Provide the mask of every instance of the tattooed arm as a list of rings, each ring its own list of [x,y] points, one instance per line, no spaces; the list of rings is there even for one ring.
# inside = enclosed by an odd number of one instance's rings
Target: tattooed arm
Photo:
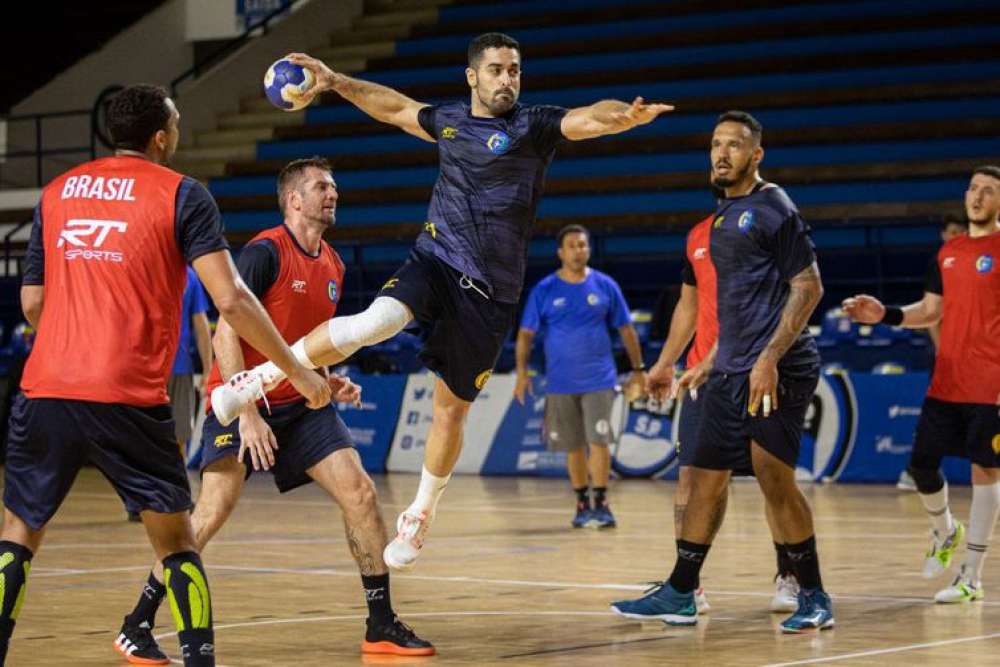
[[[750,374],[750,390],[748,410],[750,415],[755,416],[759,405],[765,396],[769,396],[770,410],[776,410],[778,406],[777,388],[778,380],[777,364],[801,334],[823,294],[823,288],[818,267],[814,261],[810,266],[803,270],[790,280],[790,291],[778,326],[770,341],[758,358]],[[765,409],[763,416],[767,417],[770,411]]]

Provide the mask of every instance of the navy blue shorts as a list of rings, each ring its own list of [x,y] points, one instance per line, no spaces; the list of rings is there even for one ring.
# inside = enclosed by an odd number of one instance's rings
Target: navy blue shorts
[[[33,529],[39,530],[53,517],[69,491],[81,467],[89,462],[96,466],[108,479],[131,513],[146,510],[168,513],[190,510],[192,506],[189,483],[174,431],[174,422],[168,405],[147,408],[64,399],[45,398],[29,399],[20,393],[14,401],[9,426],[4,498],[5,505]]]
[[[778,392],[778,409],[765,418],[759,408],[757,417],[751,417],[747,412],[749,393],[749,372],[737,374],[713,373],[704,387],[708,389],[703,399],[699,393],[699,403],[704,399],[693,464],[701,468],[739,472],[752,471],[751,441],[757,442],[763,449],[793,468],[797,463],[806,414],[818,383],[818,373],[799,378],[779,377]]]
[[[923,404],[909,466],[919,470],[938,470],[944,456],[959,456],[985,468],[1000,468],[1000,416],[997,405],[952,402],[926,397]]]
[[[420,329],[423,346],[419,356],[424,365],[438,375],[456,396],[471,403],[476,398],[490,376],[515,320],[517,305],[498,302],[488,297],[486,286],[479,282],[471,280],[437,258],[414,249],[405,263],[381,289],[377,295],[395,298],[409,307]]]
[[[270,416],[264,410],[261,415],[274,433],[278,446],[275,456],[275,464],[271,469],[275,483],[282,494],[312,481],[306,471],[335,451],[354,446],[349,432],[333,403],[319,410],[309,409],[304,401],[272,407]],[[210,411],[203,426],[201,473],[212,463],[228,456],[237,456],[240,447],[239,420],[234,421],[227,427],[222,426]],[[244,457],[247,479],[253,471],[251,458],[248,452]]]
[[[689,392],[685,392],[680,400],[679,411],[678,436],[677,443],[679,466],[692,466],[697,443],[697,434],[703,405],[706,403],[707,383],[698,388],[698,400],[693,400]]]

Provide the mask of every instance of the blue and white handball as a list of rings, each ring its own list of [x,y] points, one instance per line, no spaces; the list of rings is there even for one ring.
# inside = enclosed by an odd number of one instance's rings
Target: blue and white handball
[[[304,94],[314,85],[315,77],[311,71],[285,59],[280,59],[272,64],[266,72],[264,79],[264,87],[266,95],[270,102],[279,108],[286,111],[294,111],[304,108],[312,101],[313,96]]]

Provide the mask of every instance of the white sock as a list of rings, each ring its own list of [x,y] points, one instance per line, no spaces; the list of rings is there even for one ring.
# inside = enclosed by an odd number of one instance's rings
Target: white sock
[[[271,360],[256,367],[256,371],[265,377],[265,385],[273,385],[287,378],[285,373],[276,365]],[[308,368],[313,369],[317,368],[316,364],[310,360],[305,350],[305,337],[297,341],[291,346],[291,350],[299,363]]]
[[[974,485],[967,535],[967,550],[964,563],[966,572],[973,576],[976,582],[981,580],[986,553],[1000,509],[1000,483],[981,485]]]
[[[940,491],[930,494],[918,494],[930,518],[935,531],[939,539],[943,541],[954,531],[954,524],[948,503],[948,486],[946,482]]]
[[[437,504],[452,474],[444,476],[432,475],[424,465],[422,471],[421,478],[416,497],[407,510],[408,513],[416,515],[426,511],[428,517],[432,517],[435,513]]]

